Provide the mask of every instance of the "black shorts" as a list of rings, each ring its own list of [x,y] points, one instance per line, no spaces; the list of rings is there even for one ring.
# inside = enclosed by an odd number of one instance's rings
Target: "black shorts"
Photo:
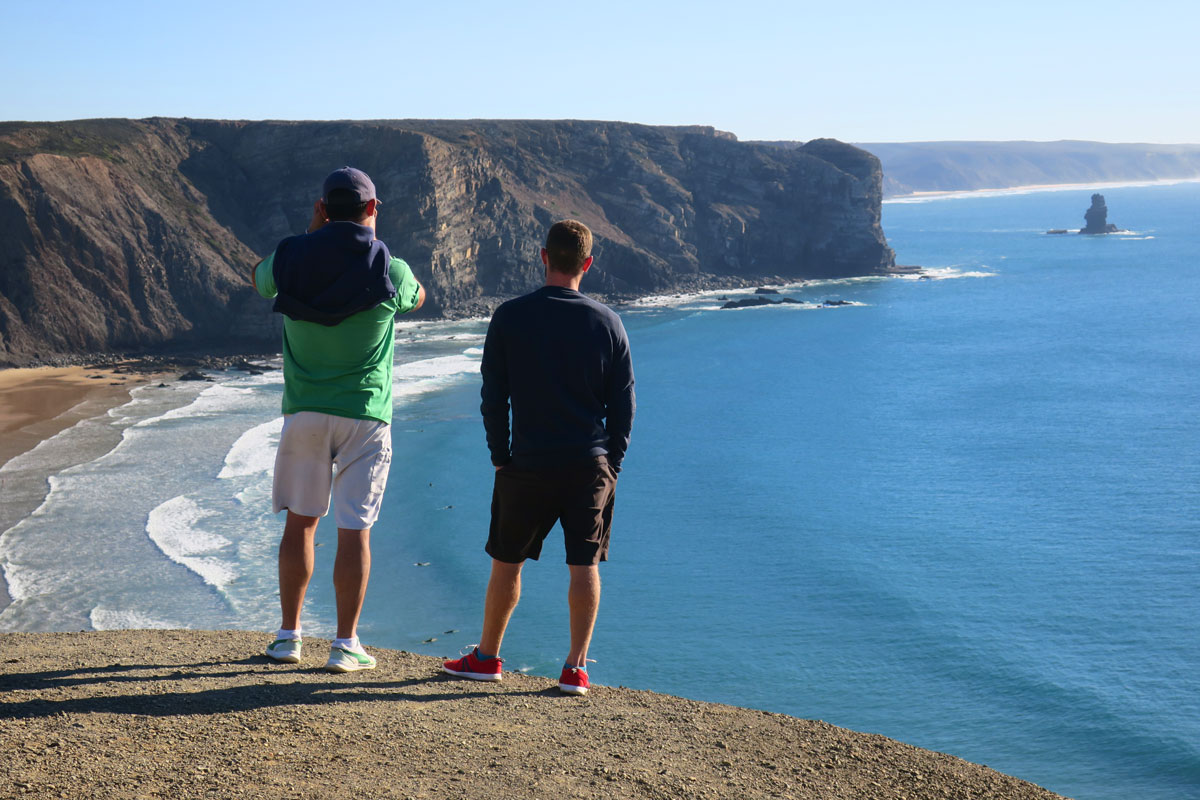
[[[539,557],[543,541],[556,522],[561,522],[564,535],[567,565],[594,565],[607,559],[617,476],[604,455],[580,463],[557,468],[532,470],[506,466],[496,471],[491,510],[491,521],[486,552],[499,562],[516,563]]]

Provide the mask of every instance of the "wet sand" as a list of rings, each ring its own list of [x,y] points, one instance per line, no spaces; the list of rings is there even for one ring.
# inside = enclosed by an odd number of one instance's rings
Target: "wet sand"
[[[83,419],[92,417],[128,401],[131,388],[149,380],[150,376],[118,373],[110,369],[92,369],[84,367],[37,367],[0,370],[0,466]]]
[[[0,369],[0,467],[78,422],[98,416],[128,401],[133,388],[158,376],[145,374],[125,374],[110,368],[92,368],[74,366]],[[0,534],[36,507],[36,501],[31,501],[13,486],[12,479],[0,474]],[[0,578],[0,610],[12,602],[4,581]]]

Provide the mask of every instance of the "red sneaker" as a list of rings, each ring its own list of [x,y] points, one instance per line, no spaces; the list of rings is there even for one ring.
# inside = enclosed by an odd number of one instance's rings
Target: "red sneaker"
[[[484,660],[478,658],[478,649],[474,648],[472,652],[458,659],[445,661],[443,665],[443,671],[448,674],[479,681],[500,681],[502,677],[502,660],[498,657]]]
[[[587,693],[589,689],[589,682],[587,672],[581,669],[574,667],[564,667],[561,674],[558,685],[560,690],[565,693],[575,695],[583,695]]]

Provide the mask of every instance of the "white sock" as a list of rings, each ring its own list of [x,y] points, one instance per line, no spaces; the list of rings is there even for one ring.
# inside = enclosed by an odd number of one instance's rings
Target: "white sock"
[[[335,638],[332,643],[333,647],[352,651],[360,653],[366,653],[362,647],[357,636],[350,638]]]
[[[277,639],[297,640],[301,639],[301,629],[298,628],[294,630],[279,629],[277,632]]]

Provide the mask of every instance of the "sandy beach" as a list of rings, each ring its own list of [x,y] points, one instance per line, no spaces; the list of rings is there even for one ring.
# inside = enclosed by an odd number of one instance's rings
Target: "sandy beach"
[[[132,389],[162,375],[140,371],[128,371],[119,365],[114,367],[93,368],[80,366],[58,367],[13,368],[0,370],[0,467],[51,437],[83,420],[92,418],[128,401]],[[8,474],[0,476],[0,534],[36,508],[45,493],[27,491],[23,481]],[[0,610],[11,602],[4,581],[0,578]]]
[[[96,369],[85,367],[59,367],[16,368],[0,370],[0,465],[83,419],[97,415],[128,400],[130,391],[135,386],[148,381],[152,376],[119,372],[111,368]]]
[[[883,204],[893,203],[918,202],[927,200],[944,198],[985,196],[1039,192],[1067,191],[1088,189],[1093,190],[1103,190],[1126,187],[1161,186],[1200,182],[1200,177],[1195,178],[1178,178],[1154,180],[1097,182],[1052,184],[1035,184],[965,190],[919,191],[901,195],[888,195],[883,200]]]
[[[746,798],[1052,800],[1060,796],[986,767],[875,735],[854,732],[817,721],[601,685],[584,697],[563,696],[550,679],[508,672],[501,683],[483,684],[444,676],[437,658],[374,648],[378,669],[338,676],[321,671],[329,642],[308,639],[302,664],[277,664],[260,654],[269,637],[253,632],[158,631],[0,635],[0,788],[0,795],[31,798],[302,797],[475,798],[480,797],[645,799]]]

